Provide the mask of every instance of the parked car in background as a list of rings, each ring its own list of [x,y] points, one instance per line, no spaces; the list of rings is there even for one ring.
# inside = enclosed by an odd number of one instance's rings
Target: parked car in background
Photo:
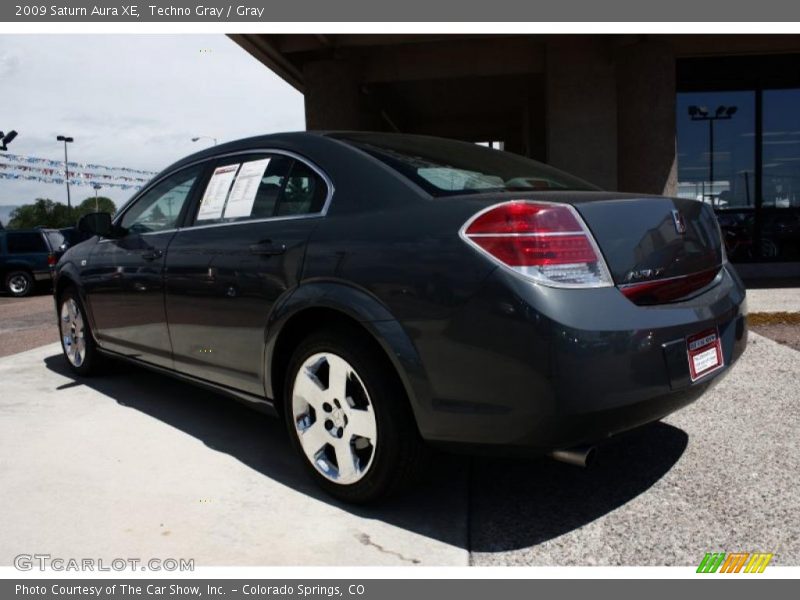
[[[64,252],[68,244],[60,231],[53,229],[30,229],[28,230],[0,230],[0,279],[6,292],[13,296],[21,297],[29,295],[35,290],[37,283],[51,283],[53,271],[58,259]]]
[[[93,238],[68,250],[58,264],[54,291],[64,356],[76,375],[91,375],[107,356],[118,357],[220,391],[284,418],[291,438],[307,470],[326,491],[343,500],[363,503],[392,492],[414,479],[422,465],[426,443],[474,451],[538,453],[581,465],[591,459],[593,442],[658,419],[696,400],[727,372],[746,347],[745,287],[727,261],[713,208],[695,200],[601,191],[580,179],[520,156],[457,141],[401,134],[304,132],[251,138],[210,148],[166,168],[115,215],[94,212],[78,222]]]

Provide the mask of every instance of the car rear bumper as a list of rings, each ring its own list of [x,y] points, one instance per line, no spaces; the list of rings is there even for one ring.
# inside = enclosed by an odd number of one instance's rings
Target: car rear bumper
[[[745,289],[732,269],[727,266],[720,284],[685,302],[646,307],[634,305],[615,288],[588,290],[552,289],[526,283],[500,270],[493,274],[482,292],[451,321],[436,342],[420,323],[417,345],[430,380],[432,396],[429,410],[420,424],[423,436],[430,441],[511,452],[515,449],[540,452],[598,441],[615,434],[657,420],[696,400],[726,374],[744,350],[747,340]],[[719,333],[724,366],[692,383],[685,338],[713,328]]]

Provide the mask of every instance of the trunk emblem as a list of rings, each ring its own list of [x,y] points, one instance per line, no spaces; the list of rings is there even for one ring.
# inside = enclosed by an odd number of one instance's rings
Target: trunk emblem
[[[672,212],[672,216],[676,231],[679,234],[684,234],[686,231],[686,225],[683,217],[680,212],[675,208]]]

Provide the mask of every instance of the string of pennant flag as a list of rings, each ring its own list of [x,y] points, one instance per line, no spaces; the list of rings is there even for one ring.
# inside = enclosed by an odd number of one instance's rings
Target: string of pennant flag
[[[115,167],[97,164],[73,162],[69,162],[68,166],[70,170],[74,169],[79,170],[87,169],[92,170],[101,170],[121,172],[151,176],[157,174],[151,171],[121,167]],[[46,165],[50,167],[64,167],[64,162],[62,161],[9,153],[4,153],[2,157],[17,163],[27,164]]]
[[[103,180],[103,184],[109,181],[121,181],[135,183],[145,183],[149,178],[136,177],[106,173],[93,173],[81,171],[74,171],[70,169],[69,174],[70,178],[77,178],[89,180]],[[17,164],[0,161],[0,169],[5,171],[34,172],[46,176],[59,176],[63,177],[67,175],[63,168],[44,167],[28,165]]]
[[[63,176],[53,175],[54,176],[20,173],[12,173],[0,170],[0,179],[37,181],[43,183],[64,184],[65,180]],[[143,184],[129,183],[122,183],[110,181],[103,181],[103,187],[113,187],[123,189],[139,190]],[[74,178],[70,177],[69,181],[70,185],[81,186],[87,186],[92,185],[92,181],[80,178]]]
[[[154,172],[124,167],[113,167],[88,163],[69,162],[69,173],[65,170],[63,162],[36,157],[5,153],[0,156],[0,179],[35,181],[42,183],[64,184],[68,174],[70,185],[85,186],[100,184],[104,187],[135,190],[140,189]]]

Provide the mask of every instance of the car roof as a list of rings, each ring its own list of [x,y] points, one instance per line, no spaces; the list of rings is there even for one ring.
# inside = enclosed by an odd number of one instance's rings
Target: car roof
[[[225,154],[273,146],[279,147],[287,145],[293,146],[302,140],[318,139],[328,132],[310,131],[294,131],[261,135],[244,138],[212,146],[187,156],[179,160],[162,170],[162,172],[171,171],[192,163]]]
[[[164,169],[158,175],[176,170],[193,163],[226,154],[250,150],[262,149],[270,147],[299,150],[303,148],[304,142],[316,141],[317,145],[322,140],[328,140],[328,148],[348,146],[341,138],[346,138],[349,134],[358,135],[372,134],[379,135],[387,135],[386,132],[343,130],[310,130],[306,131],[293,131],[259,135],[231,141],[209,147],[182,158]],[[414,134],[391,133],[392,136],[431,137]]]

